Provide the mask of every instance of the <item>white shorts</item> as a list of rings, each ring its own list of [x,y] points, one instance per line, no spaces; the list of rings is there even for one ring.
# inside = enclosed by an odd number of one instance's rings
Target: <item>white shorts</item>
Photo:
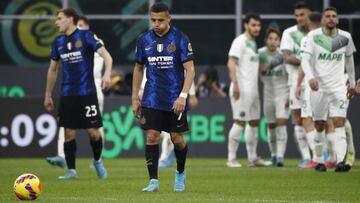
[[[286,107],[286,102],[288,98],[288,94],[287,94],[283,96],[279,96],[274,98],[264,97],[264,102],[263,106],[264,110],[264,114],[266,119],[266,123],[276,123],[276,119],[288,119],[290,114],[290,110],[289,107]]]
[[[345,118],[347,113],[349,102],[346,96],[346,90],[342,91],[332,92],[315,92],[311,91],[311,100],[313,115],[313,120],[327,120],[328,117],[341,117]]]
[[[303,85],[301,91],[301,118],[305,118],[312,117],[312,109],[311,105],[310,94],[312,91],[309,85]],[[314,92],[315,95],[318,92]]]
[[[247,121],[256,120],[260,119],[260,100],[258,94],[255,93],[245,92],[240,91],[240,98],[237,100],[234,99],[233,94],[233,84],[231,84],[229,89],[230,93],[230,99],[233,115],[233,119],[236,120]]]
[[[297,99],[296,96],[296,86],[290,86],[290,90],[289,95],[290,102],[289,106],[291,110],[300,109],[301,109],[301,100]]]

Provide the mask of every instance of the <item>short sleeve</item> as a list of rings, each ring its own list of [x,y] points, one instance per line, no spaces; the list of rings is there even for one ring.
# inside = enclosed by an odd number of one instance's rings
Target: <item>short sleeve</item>
[[[87,31],[85,35],[86,43],[92,48],[94,52],[98,49],[103,46],[103,44],[101,40],[96,36],[97,35],[89,31]]]
[[[244,43],[241,43],[241,39],[238,37],[239,38],[235,38],[232,43],[231,47],[228,54],[229,57],[236,57],[234,58],[240,59],[243,54],[244,50]]]
[[[355,51],[356,53],[356,49],[352,38],[350,34],[349,36],[349,42],[346,48],[346,52],[345,55],[347,56],[351,56]]]
[[[194,55],[193,51],[192,46],[188,38],[185,34],[182,34],[180,41],[180,59],[182,63],[184,63],[188,61],[190,61],[194,59]]]
[[[56,61],[58,61],[60,58],[59,54],[57,50],[56,41],[54,41],[51,46],[51,59],[52,59]]]
[[[135,61],[139,64],[145,64],[144,55],[142,43],[142,37],[140,37],[142,36],[138,37],[136,44],[135,53]]]
[[[292,51],[294,50],[294,46],[293,41],[288,30],[285,30],[283,33],[280,45],[280,49],[282,52],[287,51],[293,52]]]

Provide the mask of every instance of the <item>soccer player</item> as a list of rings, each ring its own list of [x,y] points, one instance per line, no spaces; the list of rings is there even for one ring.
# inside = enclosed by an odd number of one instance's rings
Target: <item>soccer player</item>
[[[245,129],[246,145],[248,160],[248,167],[268,165],[264,161],[258,158],[256,154],[258,130],[260,114],[260,105],[258,89],[259,58],[257,52],[257,47],[255,39],[259,34],[261,28],[260,17],[258,14],[250,13],[245,16],[244,22],[245,32],[234,39],[231,46],[228,56],[228,61],[227,65],[229,69],[229,74],[231,81],[230,90],[230,99],[233,115],[234,122],[229,132],[228,143],[228,152],[227,167],[241,167],[240,163],[236,161],[236,154],[240,140],[240,136],[245,125],[245,121],[249,121],[249,126]]]
[[[94,158],[94,164],[98,177],[102,179],[107,178],[107,172],[100,157],[102,152],[103,144],[99,129],[102,125],[102,118],[99,110],[93,73],[94,61],[94,53],[96,52],[104,59],[105,65],[105,72],[102,81],[102,88],[106,89],[110,87],[110,78],[112,66],[112,58],[95,34],[86,30],[79,30],[76,26],[79,16],[73,8],[60,9],[56,14],[56,18],[55,25],[62,34],[56,37],[51,47],[51,60],[47,76],[47,80],[44,104],[46,110],[50,112],[54,109],[52,94],[61,59],[63,70],[63,76],[59,109],[59,126],[64,127],[65,135],[64,152],[68,170],[64,175],[59,177],[59,179],[69,179],[78,177],[75,164],[76,146],[75,135],[76,137],[76,129],[85,129],[89,136]]]
[[[353,94],[355,84],[354,63],[353,54],[356,50],[350,33],[337,28],[338,22],[337,9],[333,7],[329,7],[324,10],[322,16],[322,27],[312,31],[308,34],[308,38],[303,47],[304,52],[302,58],[301,64],[305,73],[307,79],[310,86],[313,91],[317,91],[315,95],[311,93],[311,100],[314,120],[317,133],[315,137],[315,142],[320,142],[323,132],[324,134],[325,124],[327,117],[331,118],[335,129],[334,142],[337,164],[335,168],[335,172],[346,172],[350,170],[351,166],[345,162],[347,146],[345,131],[344,127],[345,123],[348,104],[347,94]],[[349,86],[348,91],[344,77],[344,66],[349,76]],[[326,171],[324,163],[320,163],[314,168],[318,171]],[[315,156],[321,156],[322,149],[316,148]],[[314,60],[314,66],[310,65],[312,60]]]
[[[301,101],[297,99],[295,95],[298,72],[298,68],[300,64],[300,60],[296,57],[300,54],[300,45],[301,39],[305,36],[308,31],[307,24],[307,20],[310,10],[306,3],[300,1],[295,5],[294,12],[297,24],[284,30],[281,41],[280,48],[283,53],[284,59],[289,77],[290,95],[289,97],[290,101],[290,108],[292,112],[295,124],[294,131],[295,139],[297,144],[303,160],[298,166],[302,168],[310,161],[310,153],[308,144],[306,138],[304,129],[302,125],[302,121],[300,116],[301,112]]]
[[[272,164],[280,167],[284,165],[284,155],[286,150],[287,136],[288,138],[286,124],[289,117],[289,109],[288,107],[289,97],[288,76],[285,67],[282,54],[279,49],[281,33],[276,29],[272,28],[268,28],[266,32],[265,42],[266,46],[259,49],[259,59],[260,63],[261,79],[264,85],[264,101],[263,105],[268,131],[268,138],[269,146],[272,158]]]
[[[158,169],[160,134],[161,131],[169,132],[174,148],[177,164],[177,169],[175,175],[174,192],[180,192],[185,190],[185,180],[186,176],[185,165],[188,148],[183,136],[184,132],[188,131],[186,99],[195,74],[193,59],[193,51],[188,38],[185,34],[170,24],[171,17],[169,13],[169,9],[167,5],[163,3],[154,3],[150,9],[150,17],[152,29],[140,35],[137,41],[135,57],[136,61],[134,69],[133,80],[132,104],[134,115],[138,117],[142,127],[145,131],[147,139],[146,138],[145,156],[150,180],[148,186],[142,189],[145,192],[154,192],[159,190]],[[147,81],[145,85],[141,106],[139,102],[138,95],[144,71],[144,67],[146,67],[146,75]]]
[[[102,77],[102,73],[104,65],[104,60],[99,54],[95,52],[94,59],[94,78],[96,89],[99,108],[101,115],[103,114],[104,99],[104,95],[102,91],[101,85]],[[47,157],[47,162],[52,165],[58,166],[64,169],[67,165],[66,164],[64,150],[64,128],[60,126],[58,137],[57,145],[58,155],[53,157]],[[77,27],[80,29],[85,30],[89,30],[90,26],[88,20],[86,16],[79,16],[78,22],[77,23]],[[105,135],[103,127],[99,128],[100,134],[104,145],[104,135]],[[103,44],[101,40],[99,41]]]
[[[316,133],[314,123],[312,117],[312,113],[310,97],[311,87],[304,81],[308,81],[306,79],[304,80],[305,75],[300,65],[298,70],[298,74],[296,90],[296,95],[297,99],[301,100],[301,116],[309,147],[312,152],[313,156],[310,162],[304,165],[304,168],[314,168],[318,163],[316,159],[315,152],[315,146],[316,148],[315,137]],[[307,22],[309,30],[314,30],[321,27],[321,19],[322,15],[318,12],[311,12],[308,16]],[[307,39],[307,35],[301,39],[301,49],[302,49]],[[326,142],[320,142],[316,144],[320,144],[326,144]],[[325,141],[325,136],[321,140]],[[302,56],[299,56],[300,61]],[[302,52],[303,50],[299,51]],[[313,66],[313,61],[312,64]]]

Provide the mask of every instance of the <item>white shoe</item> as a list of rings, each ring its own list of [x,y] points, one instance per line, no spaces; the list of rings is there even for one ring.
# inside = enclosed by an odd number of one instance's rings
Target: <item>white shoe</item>
[[[231,168],[238,168],[243,166],[238,162],[235,160],[229,160],[231,161],[227,161],[226,165]]]
[[[250,161],[248,163],[248,167],[258,167],[267,166],[271,166],[272,164],[272,162],[270,161],[266,161],[259,158],[254,159],[256,160]]]

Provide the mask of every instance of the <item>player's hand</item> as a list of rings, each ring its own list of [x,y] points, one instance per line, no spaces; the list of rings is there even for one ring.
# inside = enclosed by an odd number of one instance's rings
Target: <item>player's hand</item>
[[[295,95],[298,100],[302,99],[301,98],[301,86],[297,86],[296,89]]]
[[[106,74],[105,73],[102,79],[102,81],[101,88],[104,90],[108,90],[111,86],[111,79],[110,75]]]
[[[198,105],[198,100],[196,96],[195,95],[191,95],[193,96],[190,96],[189,101],[190,108],[193,109],[197,107]]]
[[[182,97],[178,97],[174,103],[173,107],[172,108],[175,114],[178,115],[184,111],[185,110],[186,100],[186,99]]]
[[[310,79],[309,82],[309,84],[312,90],[314,91],[318,91],[319,87],[318,82],[316,79]]]
[[[356,93],[355,88],[348,88],[347,93],[347,97],[349,100],[352,99],[352,98],[355,94]]]
[[[357,81],[355,89],[356,93],[360,93],[360,79],[358,80]]]
[[[240,90],[239,86],[237,82],[236,81],[233,85],[233,98],[234,96],[235,100],[238,100],[240,96]]]
[[[141,107],[139,102],[140,101],[136,99],[134,100],[133,98],[132,103],[133,113],[135,117],[139,118],[140,116],[141,111]]]
[[[269,69],[269,65],[267,64],[261,64],[260,67],[260,71],[264,73],[265,72]]]
[[[53,97],[45,97],[44,104],[44,108],[45,106],[46,111],[51,112],[54,110],[54,104],[52,98]]]

